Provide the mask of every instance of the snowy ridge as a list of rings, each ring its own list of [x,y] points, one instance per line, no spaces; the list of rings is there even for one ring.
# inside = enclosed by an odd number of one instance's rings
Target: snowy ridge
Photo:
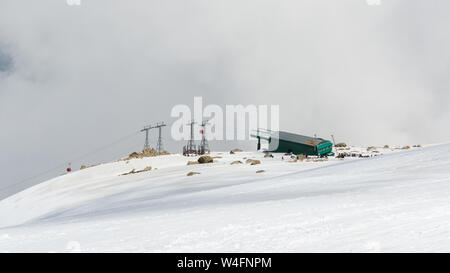
[[[190,158],[174,155],[114,162],[101,165],[58,177],[0,201],[0,251],[67,251],[67,242],[76,240],[84,251],[450,251],[450,144],[394,152],[367,159],[333,159],[323,162],[290,162],[279,155],[269,159],[256,152],[247,152],[231,155],[227,153],[214,153],[216,163],[201,165],[185,165]],[[246,161],[242,158],[257,158],[263,163],[253,166],[245,164],[229,165],[234,160]],[[150,166],[158,169],[131,175],[119,176],[133,168],[137,170]],[[190,171],[201,172],[191,177],[185,176]]]

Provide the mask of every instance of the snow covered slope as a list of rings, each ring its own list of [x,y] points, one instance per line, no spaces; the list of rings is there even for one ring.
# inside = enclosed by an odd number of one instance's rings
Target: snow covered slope
[[[108,163],[55,178],[0,201],[0,251],[179,251],[186,252],[209,251],[346,251],[450,251],[450,144],[394,152],[371,158],[338,160],[334,159],[323,162],[292,162],[277,155],[273,158],[263,158],[262,154],[251,152],[235,153],[215,153],[215,164],[186,165],[187,161],[195,159],[172,155]],[[244,162],[244,157],[262,160],[260,165],[239,164],[231,165],[231,161],[240,160]],[[132,169],[140,170],[148,166],[154,167],[151,171],[121,176]],[[185,176],[189,171],[197,171],[199,175]]]

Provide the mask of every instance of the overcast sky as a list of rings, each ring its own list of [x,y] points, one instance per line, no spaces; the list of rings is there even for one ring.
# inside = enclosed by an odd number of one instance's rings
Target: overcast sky
[[[174,120],[169,114],[175,104],[193,104],[193,96],[202,96],[205,104],[253,104],[280,105],[280,125],[283,130],[328,138],[333,133],[338,141],[363,145],[404,145],[447,142],[450,131],[449,88],[450,0],[382,0],[379,6],[368,5],[366,0],[295,0],[291,1],[245,0],[178,0],[81,0],[81,6],[68,6],[65,0],[0,0],[0,190],[0,198],[62,172],[72,160],[73,167],[116,159],[143,147],[143,134],[134,134],[146,124],[163,120],[170,125]],[[171,141],[168,127],[164,132],[166,148],[172,152],[179,152],[184,142]],[[237,145],[250,149],[256,148],[253,142],[231,143],[212,144],[212,149],[229,149]],[[126,140],[95,153],[97,149],[131,134]],[[54,171],[31,180],[23,180],[55,167]],[[151,134],[151,142],[156,142],[156,131]],[[90,156],[76,159],[85,154]]]

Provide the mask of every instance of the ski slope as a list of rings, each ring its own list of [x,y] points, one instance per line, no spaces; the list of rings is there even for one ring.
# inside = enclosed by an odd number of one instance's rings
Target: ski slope
[[[450,144],[403,150],[386,150],[378,157],[335,159],[323,162],[292,162],[278,154],[273,158],[264,158],[263,154],[255,152],[230,153],[214,153],[215,163],[186,166],[187,160],[196,160],[178,155],[171,155],[107,163],[57,177],[0,201],[0,252],[124,252],[363,252],[450,252]],[[260,165],[239,164],[231,165],[231,161],[240,160],[244,163],[245,157],[261,160]],[[140,170],[152,165],[151,171],[127,175],[120,175],[133,169]],[[189,171],[197,171],[199,175],[185,176]]]

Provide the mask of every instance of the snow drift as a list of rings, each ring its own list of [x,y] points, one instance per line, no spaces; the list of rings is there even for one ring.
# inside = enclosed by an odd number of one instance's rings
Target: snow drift
[[[186,165],[191,158],[173,155],[114,162],[101,165],[58,177],[0,201],[0,251],[70,251],[75,241],[79,251],[230,251],[346,251],[450,251],[450,144],[396,152],[366,159],[331,160],[323,162],[290,162],[277,155],[273,158],[265,158],[262,154],[246,152],[233,154],[215,152],[214,164]],[[229,164],[245,158],[260,159],[261,165]],[[121,176],[132,169],[140,170],[148,166],[153,166],[151,171]],[[200,172],[193,176],[185,176],[190,171]]]

